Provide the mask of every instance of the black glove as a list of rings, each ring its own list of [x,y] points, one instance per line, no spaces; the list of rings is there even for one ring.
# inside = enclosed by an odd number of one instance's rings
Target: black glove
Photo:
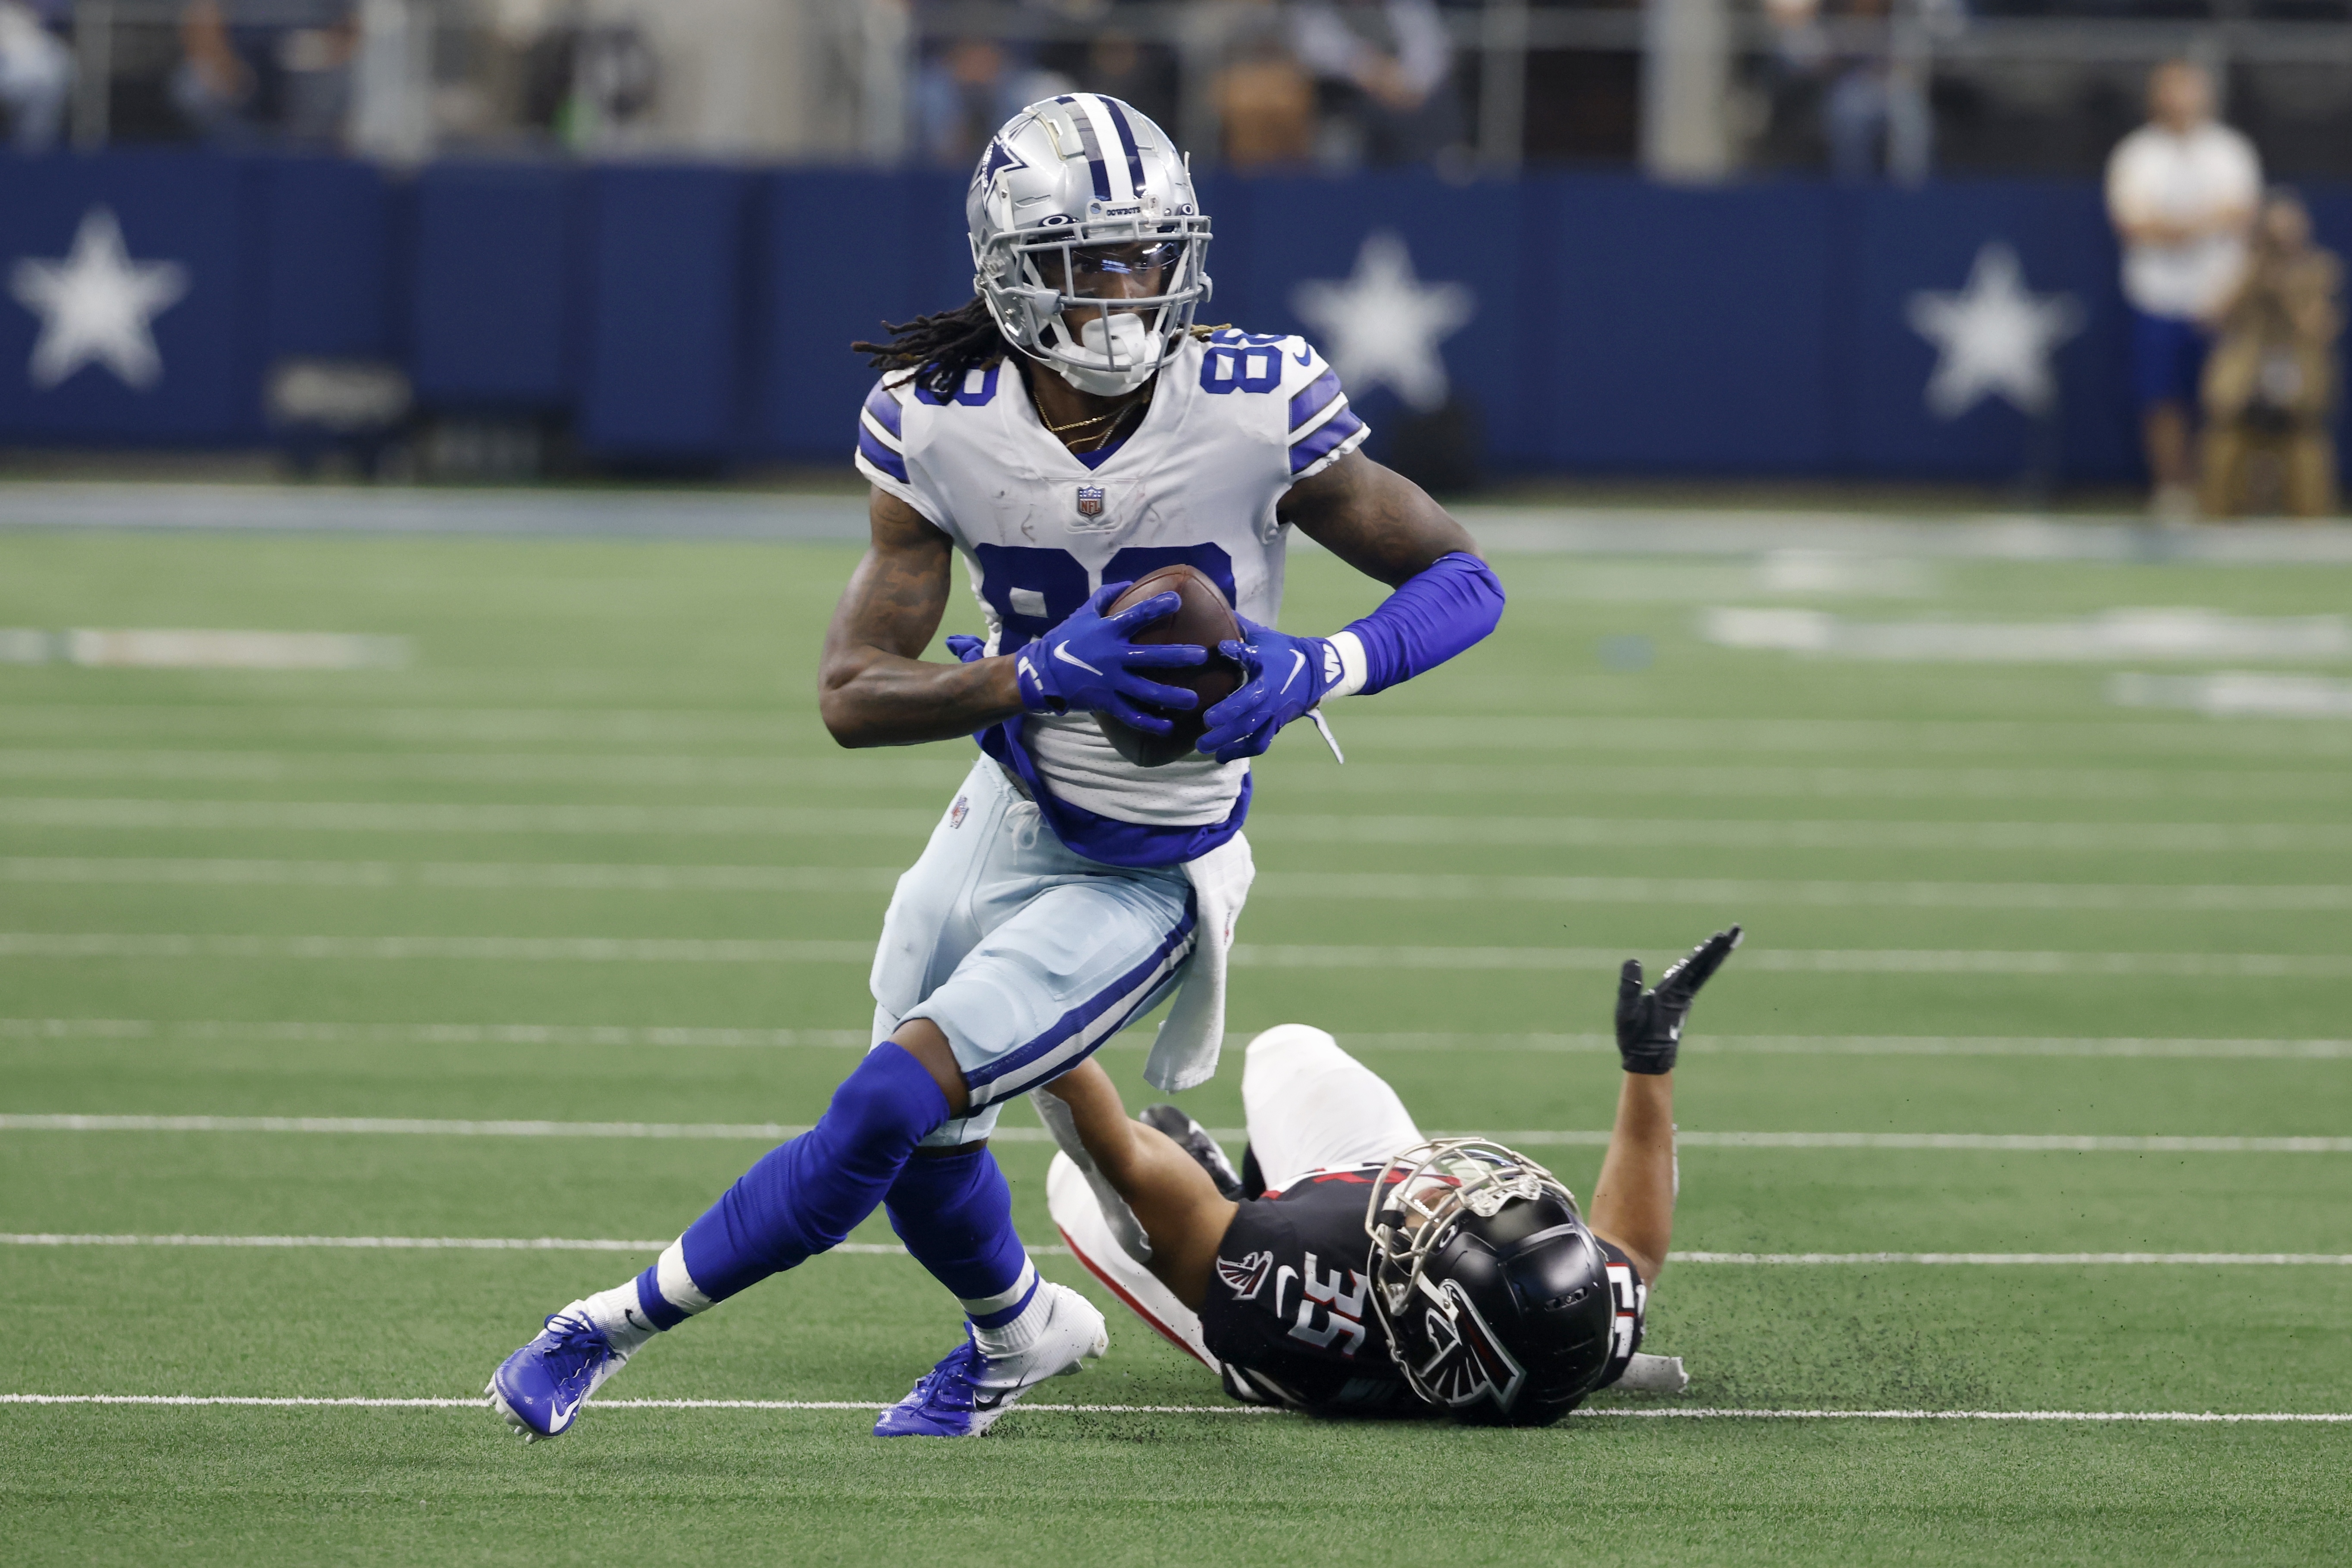
[[[1667,970],[1654,990],[1643,990],[1642,963],[1630,957],[1622,967],[1615,1013],[1615,1030],[1623,1067],[1628,1072],[1655,1075],[1669,1072],[1675,1068],[1682,1030],[1696,992],[1743,938],[1742,927],[1735,925],[1712,936]]]

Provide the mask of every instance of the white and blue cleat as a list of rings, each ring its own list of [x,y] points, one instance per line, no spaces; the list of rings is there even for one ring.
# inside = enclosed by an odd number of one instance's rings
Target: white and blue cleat
[[[554,1437],[567,1430],[590,1396],[625,1363],[626,1357],[588,1317],[584,1302],[576,1302],[547,1319],[543,1332],[500,1364],[486,1389],[488,1407],[497,1411],[526,1443]]]
[[[882,1412],[873,1430],[876,1436],[978,1437],[984,1433],[1031,1388],[1049,1378],[1074,1374],[1108,1351],[1107,1327],[1100,1312],[1076,1291],[1042,1281],[1038,1289],[1051,1293],[1049,1318],[1030,1348],[1009,1356],[985,1356],[970,1338],[919,1380],[907,1397]]]

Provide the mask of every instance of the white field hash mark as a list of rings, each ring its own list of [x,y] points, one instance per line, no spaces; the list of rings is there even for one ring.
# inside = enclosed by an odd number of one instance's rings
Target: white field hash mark
[[[1775,1254],[1696,1250],[1674,1252],[1672,1261],[1702,1265],[1819,1267],[1888,1265],[1988,1267],[2032,1266],[2303,1267],[2352,1267],[2352,1254],[2305,1253],[2123,1252],[2025,1253],[1886,1252]],[[604,1239],[156,1235],[36,1233],[0,1233],[0,1246],[394,1250],[659,1252],[668,1241]],[[908,1257],[901,1245],[847,1242],[829,1251],[854,1256]],[[1069,1247],[1047,1244],[1028,1247],[1032,1257],[1072,1257]]]
[[[0,932],[0,958],[50,960],[158,959],[374,961],[631,962],[681,964],[871,964],[874,946],[866,940],[576,936],[247,935]],[[2352,977],[2352,955],[2312,954],[1749,948],[1741,958],[1748,971],[1821,974],[1925,974],[2129,977],[2137,977],[2332,980]],[[1626,956],[1622,948],[1263,945],[1241,943],[1231,948],[1230,963],[1244,968],[1614,972]]]
[[[2352,884],[2205,884],[1644,878],[1289,872],[1261,873],[1253,884],[1253,896],[1339,900],[1789,904],[1841,908],[2110,910],[2142,912],[2352,911]],[[900,873],[891,868],[739,864],[451,862],[268,859],[0,856],[0,881],[38,884],[358,887],[483,890],[888,894]]]
[[[1575,1417],[1610,1417],[1785,1420],[1965,1420],[1969,1421],[2204,1424],[2352,1424],[2352,1413],[1879,1409],[1866,1410],[1587,1406],[1571,1412]],[[37,1406],[122,1406],[158,1407],[373,1408],[479,1411],[482,1398],[420,1397],[0,1394],[0,1404]],[[697,1410],[874,1413],[889,1401],[803,1401],[741,1399],[598,1399],[583,1407],[584,1411]],[[1272,1407],[1234,1405],[1156,1406],[1023,1403],[1014,1413],[1099,1415],[1283,1416],[1291,1412]]]
[[[267,1044],[659,1048],[663,1049],[866,1049],[871,1030],[589,1025],[539,1023],[354,1023],[351,1022],[0,1018],[0,1040],[126,1041],[198,1045],[227,1041]],[[2326,1039],[1736,1035],[1686,1037],[1681,1049],[1694,1054],[1850,1055],[2095,1058],[2352,1060],[2352,1040]],[[1605,1053],[1617,1050],[1613,1036],[1597,1033],[1342,1032],[1339,1037],[1355,1051]],[[1255,1031],[1237,1030],[1224,1036],[1228,1048],[1244,1046]],[[1145,1042],[1119,1038],[1105,1049],[1144,1050]]]
[[[0,1113],[0,1132],[268,1134],[761,1141],[774,1144],[807,1132],[809,1127],[770,1124],[572,1123],[531,1120],[51,1113]],[[1974,1152],[2250,1154],[2352,1154],[2352,1136],[2129,1135],[1952,1133],[1715,1132],[1679,1131],[1675,1141],[1683,1148],[1755,1149],[1864,1149]],[[1512,1146],[1608,1146],[1609,1130],[1535,1130],[1486,1134]],[[1003,1143],[1046,1144],[1053,1140],[1044,1127],[999,1127],[990,1135]],[[1221,1142],[1239,1145],[1246,1136],[1242,1129],[1208,1129]]]

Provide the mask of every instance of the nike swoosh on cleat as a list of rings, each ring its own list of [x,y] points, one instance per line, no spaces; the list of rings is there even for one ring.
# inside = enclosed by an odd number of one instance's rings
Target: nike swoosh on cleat
[[[992,1394],[975,1387],[972,1396],[972,1406],[975,1413],[993,1411],[1018,1394],[1019,1390],[999,1391]]]
[[[1305,667],[1306,656],[1302,650],[1293,649],[1294,664],[1280,690],[1286,692],[1290,685],[1294,683],[1298,673]]]
[[[1104,672],[1068,653],[1066,644],[1055,644],[1053,651],[1055,658],[1100,676]]]

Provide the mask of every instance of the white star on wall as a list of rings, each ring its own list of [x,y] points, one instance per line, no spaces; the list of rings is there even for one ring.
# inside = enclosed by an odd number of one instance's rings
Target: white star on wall
[[[121,226],[110,209],[97,205],[83,214],[68,256],[60,261],[18,258],[10,275],[10,291],[20,303],[41,318],[41,329],[27,368],[32,384],[44,390],[57,386],[88,364],[102,364],[134,390],[148,390],[162,377],[163,364],[151,328],[152,319],[183,298],[190,285],[186,267],[170,261],[134,263],[129,257]]]
[[[1426,413],[1444,406],[1450,383],[1437,345],[1473,318],[1476,301],[1471,288],[1457,283],[1423,285],[1417,279],[1405,242],[1391,231],[1381,230],[1363,240],[1351,277],[1342,281],[1309,281],[1299,284],[1291,296],[1293,308],[1319,335],[1329,361],[1350,392],[1361,392],[1379,383],[1391,387],[1409,406]]]
[[[1909,298],[1906,315],[1912,328],[1937,346],[1939,359],[1924,392],[1927,407],[1942,419],[1957,419],[1989,395],[2000,397],[2029,416],[2045,414],[2054,403],[2057,388],[2050,360],[2055,350],[2083,328],[2083,311],[2071,294],[2036,296],[2025,289],[2019,260],[2012,247],[1997,241],[1982,245],[1960,292],[1916,291]]]

